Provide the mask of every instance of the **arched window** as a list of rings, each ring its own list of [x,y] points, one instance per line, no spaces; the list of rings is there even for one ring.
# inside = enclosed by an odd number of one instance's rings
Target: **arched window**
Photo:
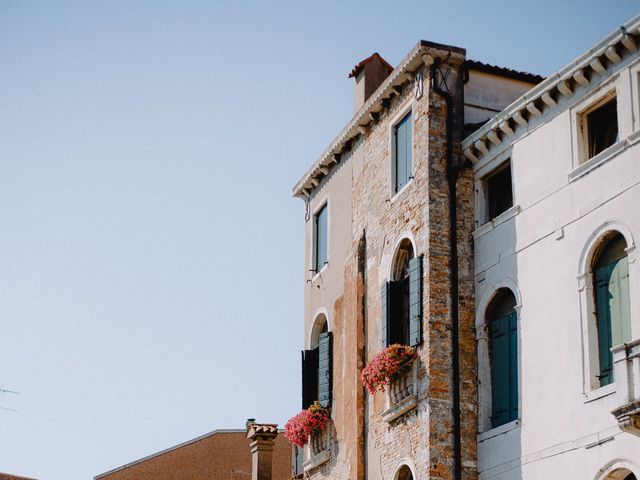
[[[302,381],[303,389],[302,408],[306,409],[317,400],[323,407],[329,407],[331,403],[332,393],[332,339],[331,332],[328,331],[328,324],[326,316],[321,313],[316,318],[311,332],[310,349],[302,351]]]
[[[382,341],[384,347],[393,344],[401,344],[415,346],[421,344],[422,321],[422,266],[421,257],[416,257],[411,241],[405,238],[400,242],[394,258],[392,272],[392,280],[383,285],[382,292],[382,310],[381,314],[382,326]]]
[[[489,354],[491,378],[491,426],[494,428],[517,419],[519,415],[518,372],[518,350],[516,300],[514,294],[508,289],[499,289],[486,310],[486,319],[489,335]]]
[[[627,245],[623,236],[619,233],[614,233],[606,239],[596,253],[592,264],[594,301],[598,352],[598,372],[597,376],[601,387],[613,382],[613,363],[611,347],[630,341],[631,337],[629,292],[629,275],[628,260],[626,251]]]
[[[411,469],[406,465],[402,465],[398,470],[395,476],[394,480],[413,480],[413,475]]]

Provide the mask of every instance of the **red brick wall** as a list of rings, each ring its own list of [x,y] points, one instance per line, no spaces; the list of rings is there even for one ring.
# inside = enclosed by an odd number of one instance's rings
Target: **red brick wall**
[[[101,480],[239,480],[247,480],[251,478],[251,455],[248,441],[243,430],[236,432],[217,432],[195,441],[111,472],[94,477]],[[291,456],[291,445],[281,433],[276,439],[273,455],[273,480],[290,480]]]

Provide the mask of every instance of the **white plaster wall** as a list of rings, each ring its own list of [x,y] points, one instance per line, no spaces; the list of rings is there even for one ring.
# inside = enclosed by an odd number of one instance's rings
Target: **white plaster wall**
[[[478,71],[470,70],[469,75],[469,80],[464,88],[465,104],[465,123],[477,123],[487,120],[503,109],[534,86],[534,84],[518,80],[511,79],[500,76]]]
[[[598,85],[590,86],[559,114],[543,119],[506,152],[511,157],[515,210],[503,222],[493,227],[485,225],[475,232],[476,297],[480,306],[504,278],[514,279],[521,293],[519,378],[520,382],[520,424],[498,435],[480,434],[478,448],[480,478],[505,479],[595,479],[599,468],[621,456],[640,464],[640,438],[620,431],[611,410],[618,406],[613,387],[592,392],[587,377],[588,369],[584,330],[587,315],[592,313],[583,307],[578,278],[581,252],[591,236],[607,221],[619,221],[626,225],[637,243],[640,236],[640,135],[638,129],[638,65],[636,61]],[[623,149],[580,177],[575,174],[580,165],[577,131],[575,127],[576,115],[604,90],[612,88],[617,91],[619,128]],[[640,338],[640,262],[630,253],[631,322],[633,339]],[[476,165],[477,185],[481,188],[481,178],[504,156]],[[480,372],[481,392],[488,392],[487,376]],[[479,225],[484,222],[481,204],[477,211]],[[481,403],[480,411],[489,407]],[[485,312],[477,311],[479,319]]]

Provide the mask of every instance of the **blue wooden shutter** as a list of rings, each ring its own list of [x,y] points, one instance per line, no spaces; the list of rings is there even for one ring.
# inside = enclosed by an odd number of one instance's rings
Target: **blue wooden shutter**
[[[492,413],[491,418],[493,427],[496,427],[508,422],[506,421],[509,411],[509,347],[506,317],[492,320],[490,326],[490,350],[491,372]]]
[[[409,260],[409,345],[414,347],[420,345],[422,338],[422,257],[417,257]]]
[[[331,332],[325,332],[319,335],[318,376],[318,400],[321,406],[326,408],[331,406],[332,388],[332,339]]]
[[[504,317],[495,319],[490,322],[490,345],[492,405],[492,426],[496,427],[517,419],[519,414],[518,373],[517,317],[517,313],[513,312]]]
[[[516,420],[519,416],[519,411],[518,360],[517,327],[517,312],[513,312],[507,316],[507,323],[509,342],[509,410],[508,421]]]
[[[389,333],[390,335],[389,321],[391,316],[390,313],[390,300],[391,282],[387,282],[382,286],[381,297],[381,343],[384,348],[389,347]]]

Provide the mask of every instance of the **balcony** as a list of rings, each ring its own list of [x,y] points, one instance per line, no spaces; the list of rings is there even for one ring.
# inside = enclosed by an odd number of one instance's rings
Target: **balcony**
[[[618,407],[611,412],[616,418],[622,430],[631,433],[640,437],[640,339],[624,344],[612,348],[614,367],[614,374]]]
[[[386,389],[387,395],[387,408],[382,414],[383,419],[387,422],[391,422],[413,409],[417,404],[417,379],[418,361],[414,360],[409,362],[394,375]]]
[[[316,468],[325,463],[330,459],[331,435],[332,426],[330,421],[329,424],[322,432],[310,435],[309,442],[305,449],[305,457],[306,459],[303,464],[303,468],[305,473]]]

